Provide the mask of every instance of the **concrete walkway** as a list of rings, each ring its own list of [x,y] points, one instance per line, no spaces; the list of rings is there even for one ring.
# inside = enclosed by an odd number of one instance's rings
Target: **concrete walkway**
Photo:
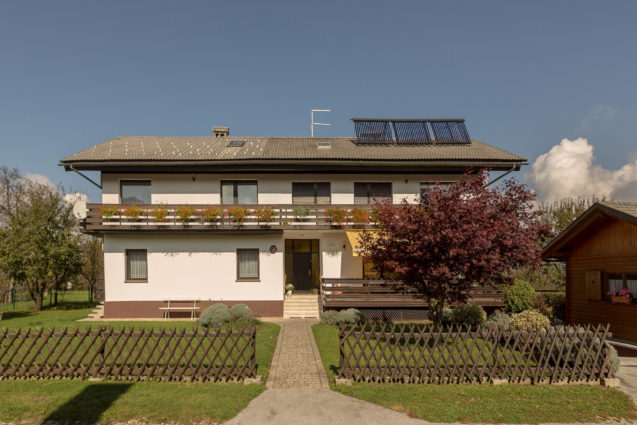
[[[273,389],[301,388],[324,389],[329,389],[329,383],[310,327],[318,321],[314,320],[290,319],[278,322],[281,328],[266,386]]]

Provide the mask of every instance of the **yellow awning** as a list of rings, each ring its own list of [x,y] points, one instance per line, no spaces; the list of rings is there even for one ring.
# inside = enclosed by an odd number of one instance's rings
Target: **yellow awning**
[[[359,235],[364,231],[360,230],[346,230],[346,235],[349,242],[352,248],[353,256],[359,256],[362,250],[361,249],[359,239]],[[369,230],[375,237],[379,230]]]

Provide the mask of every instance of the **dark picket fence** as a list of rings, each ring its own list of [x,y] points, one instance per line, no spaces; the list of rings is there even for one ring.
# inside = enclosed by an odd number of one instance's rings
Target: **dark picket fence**
[[[456,326],[449,329],[437,329],[431,325],[407,324],[368,324],[364,325],[341,325],[339,329],[340,351],[339,377],[359,382],[438,383],[460,383],[506,381],[516,383],[589,382],[611,377],[613,372],[609,364],[610,351],[606,340],[610,326],[594,326],[558,327],[527,332],[483,327],[471,329]]]
[[[129,328],[117,329],[112,327],[61,329],[32,329],[0,330],[0,378],[101,378],[121,380],[228,381],[234,381],[256,376],[255,349],[255,326],[238,329],[139,329]]]

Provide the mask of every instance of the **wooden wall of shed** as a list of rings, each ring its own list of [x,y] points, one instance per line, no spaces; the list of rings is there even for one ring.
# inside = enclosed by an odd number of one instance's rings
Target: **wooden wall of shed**
[[[593,230],[575,245],[567,262],[566,289],[566,299],[567,307],[566,318],[568,323],[579,324],[600,324],[610,323],[612,332],[614,337],[630,340],[637,341],[637,304],[629,305],[612,304],[607,301],[599,301],[589,300],[586,293],[585,276],[587,271],[618,272],[632,272],[637,273],[637,226],[618,220],[611,220],[602,226]]]

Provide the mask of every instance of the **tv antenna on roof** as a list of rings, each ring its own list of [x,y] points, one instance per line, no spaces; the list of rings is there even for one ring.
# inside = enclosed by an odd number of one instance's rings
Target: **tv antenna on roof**
[[[331,112],[331,110],[327,109],[311,109],[311,136],[313,139],[314,135],[314,126],[317,125],[327,126],[331,126],[332,125],[328,123],[324,123],[314,122],[314,113],[317,112]]]

